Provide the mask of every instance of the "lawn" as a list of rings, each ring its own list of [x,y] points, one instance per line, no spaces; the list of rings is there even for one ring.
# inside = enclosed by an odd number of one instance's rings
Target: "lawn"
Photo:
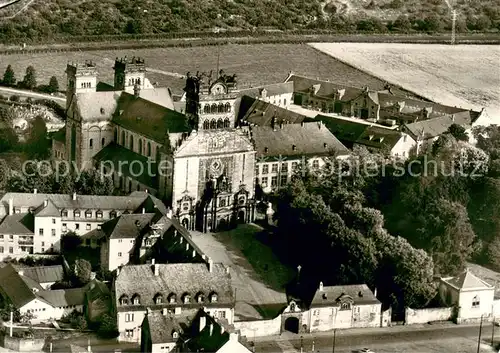
[[[248,261],[254,271],[262,282],[276,291],[283,292],[286,286],[295,276],[296,270],[290,268],[280,262],[280,261],[270,248],[265,244],[269,234],[259,226],[252,224],[244,224],[235,229],[214,234],[215,238],[226,245],[228,249],[237,252],[241,252]]]
[[[220,46],[220,68],[224,69],[228,74],[237,74],[240,88],[284,81],[290,71],[299,74],[314,77],[319,77],[340,83],[359,87],[368,86],[374,89],[383,89],[383,81],[347,65],[304,44],[256,44],[252,45],[236,44]],[[217,70],[217,47],[209,46],[207,47],[179,48],[165,48],[134,50],[106,51],[73,52],[24,55],[0,55],[0,75],[4,72],[9,63],[13,66],[17,79],[21,80],[28,65],[33,65],[37,71],[38,84],[47,83],[51,76],[56,76],[63,91],[66,86],[65,70],[67,62],[83,62],[90,59],[96,63],[100,75],[99,80],[112,83],[114,61],[116,57],[127,57],[139,56],[145,59],[148,67],[166,72],[167,74],[149,72],[148,76],[153,83],[158,82],[160,86],[169,86],[174,93],[181,93],[185,80],[168,75],[169,72],[184,75],[189,72]]]
[[[488,115],[492,118],[500,118],[500,46],[488,45],[455,45],[410,44],[344,43],[311,43],[312,46],[359,69],[389,82],[395,83],[408,90],[434,101],[444,104],[478,110],[486,107]]]

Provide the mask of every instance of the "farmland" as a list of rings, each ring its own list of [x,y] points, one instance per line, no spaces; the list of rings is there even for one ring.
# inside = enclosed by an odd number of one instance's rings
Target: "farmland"
[[[500,46],[492,46],[459,45],[457,46],[416,44],[412,45],[402,44],[344,43],[311,43],[312,46],[336,58],[370,74],[392,83],[396,83],[403,88],[434,101],[444,104],[480,110],[485,107],[489,116],[500,118]]]
[[[58,78],[61,89],[65,90],[66,82],[64,70],[68,61],[80,62],[91,60],[96,63],[100,76],[100,81],[113,82],[113,66],[115,57],[138,56],[145,58],[147,66],[153,70],[148,73],[148,77],[153,83],[157,81],[160,86],[168,86],[177,94],[182,92],[184,81],[173,73],[184,75],[189,72],[217,70],[217,47],[196,47],[192,48],[172,48],[111,51],[99,51],[39,54],[29,55],[12,55],[0,56],[0,73],[3,73],[7,65],[11,64],[16,74],[17,79],[21,80],[27,65],[33,65],[37,72],[38,84],[47,83],[52,74]],[[284,82],[290,70],[295,73],[313,77],[319,77],[333,81],[359,87],[367,86],[373,89],[383,89],[384,82],[370,75],[344,64],[328,55],[323,54],[307,45],[303,44],[285,44],[239,45],[233,44],[220,47],[220,67],[230,74],[237,73],[240,86],[246,87],[278,82]]]

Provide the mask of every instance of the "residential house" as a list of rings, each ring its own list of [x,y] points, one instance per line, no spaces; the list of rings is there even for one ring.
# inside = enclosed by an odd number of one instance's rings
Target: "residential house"
[[[35,189],[33,193],[7,193],[0,198],[0,259],[7,257],[21,257],[31,254],[54,252],[60,251],[61,236],[68,231],[73,231],[77,234],[81,235],[98,228],[106,221],[117,217],[123,214],[141,212],[144,207],[150,208],[154,206],[164,208],[163,204],[153,196],[145,192],[135,192],[128,196],[95,196],[91,195],[41,194]],[[92,245],[90,241],[87,245]]]
[[[380,327],[387,326],[390,320],[390,315],[382,313],[382,305],[371,290],[364,284],[358,285],[324,286],[322,281],[311,299],[303,299],[299,301],[291,300],[288,306],[282,314],[282,331],[289,331],[297,333],[303,333],[327,331],[335,329],[355,328],[364,327]]]
[[[46,290],[38,283],[32,279],[24,275],[22,270],[18,270],[10,264],[0,269],[0,295],[3,303],[10,303],[23,314],[29,313],[33,315],[32,321],[37,322],[55,319],[59,319],[75,310],[79,311],[83,311],[84,295],[84,288],[57,290]]]
[[[495,294],[495,287],[486,282],[475,275],[467,268],[462,273],[457,276],[453,277],[440,278],[439,283],[439,293],[441,301],[447,306],[456,306],[456,312],[454,317],[458,323],[473,322],[481,319],[488,320],[492,319],[494,315],[496,305]]]
[[[138,341],[141,336],[141,326],[148,308],[155,312],[160,310],[165,314],[177,317],[187,310],[202,308],[213,316],[222,319],[226,319],[231,325],[233,321],[235,300],[229,270],[223,264],[214,264],[209,258],[206,263],[157,264],[131,265],[120,268],[113,288],[117,317],[118,329],[120,333],[119,339],[127,341]]]
[[[170,352],[179,351],[176,343],[180,340],[180,336],[184,334],[185,325],[183,320],[172,316],[166,315],[162,312],[155,312],[149,311],[145,316],[141,328],[141,352],[147,353],[162,352],[168,353]]]
[[[363,122],[328,116],[317,115],[317,119],[323,122],[328,129],[348,148],[353,148],[356,146],[363,146],[371,152],[378,152],[387,153],[393,157],[405,159],[416,152],[416,141],[409,134],[382,126],[377,124],[368,124]]]
[[[303,122],[299,124],[276,124],[273,120],[270,126],[251,126],[251,136],[257,152],[257,162],[255,167],[256,183],[266,193],[284,186],[289,183],[293,174],[306,166],[314,170],[320,169],[325,163],[328,157],[346,158],[351,152],[320,122]]]

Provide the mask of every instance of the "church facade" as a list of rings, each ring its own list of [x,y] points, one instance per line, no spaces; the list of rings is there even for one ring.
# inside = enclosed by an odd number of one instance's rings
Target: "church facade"
[[[329,147],[335,146],[344,152],[345,148],[329,131],[314,123],[314,127],[303,124],[279,129],[275,127],[259,129],[240,119],[244,110],[254,108],[242,106],[242,96],[249,92],[259,100],[262,92],[266,92],[264,101],[281,101],[290,103],[293,87],[290,83],[269,85],[269,93],[265,87],[252,91],[238,90],[236,75],[227,75],[223,72],[187,74],[182,110],[175,109],[170,89],[153,86],[146,77],[146,68],[143,58],[124,58],[115,60],[113,86],[98,81],[96,65],[88,61],[83,64],[67,64],[67,119],[65,128],[56,134],[53,140],[53,159],[65,159],[77,170],[97,168],[112,178],[115,186],[127,193],[144,190],[162,199],[185,228],[190,230],[213,231],[226,228],[237,223],[252,222],[255,216],[255,192],[257,185],[266,181],[267,176],[259,177],[258,173],[274,156],[280,160],[283,153],[287,159],[313,163],[312,159],[335,154]],[[283,182],[275,183],[270,179],[268,190],[285,185],[285,176],[279,176]],[[311,140],[318,145],[312,149]]]

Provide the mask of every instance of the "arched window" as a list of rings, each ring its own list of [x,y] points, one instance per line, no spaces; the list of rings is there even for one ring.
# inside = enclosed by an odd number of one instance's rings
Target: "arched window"
[[[118,130],[116,127],[114,130],[114,140],[117,144],[118,142]]]
[[[214,102],[211,106],[211,112],[212,114],[217,113],[217,106]]]
[[[140,305],[140,296],[137,294],[135,294],[132,298],[132,304],[135,305]]]
[[[208,120],[205,120],[203,123],[203,128],[204,130],[208,130],[210,128],[210,124]]]
[[[172,337],[174,339],[178,339],[179,335],[178,332],[174,331],[173,330]]]
[[[230,126],[230,122],[229,118],[225,118],[224,121],[224,128],[229,128]]]
[[[200,292],[198,294],[197,292],[196,299],[197,303],[201,303],[203,302],[205,297],[204,294],[205,293]]]
[[[103,138],[102,137],[101,142],[102,147],[104,147],[105,143],[105,138]]]
[[[228,101],[225,105],[225,112],[231,112],[231,105]]]
[[[217,123],[217,127],[218,129],[223,128],[224,124],[222,119],[218,119]]]
[[[218,293],[212,292],[210,296],[210,300],[213,304],[213,302],[217,302],[218,297],[217,294]]]
[[[126,295],[122,295],[119,300],[121,305],[128,305],[128,297]]]
[[[117,212],[113,210],[113,211],[110,212],[110,218],[115,218],[117,216]]]
[[[139,139],[139,151],[138,149],[139,154],[143,154],[143,143],[142,139]]]
[[[133,152],[134,148],[134,138],[131,134],[130,139],[129,147],[131,151],[132,150]]]
[[[350,310],[351,308],[351,304],[349,303],[342,303],[341,306],[341,310]]]
[[[286,106],[287,102],[287,101],[285,98],[283,101],[284,106]]]
[[[217,123],[215,119],[213,119],[212,121],[211,119],[210,125],[210,129],[216,129],[217,127]]]
[[[186,304],[190,302],[191,298],[191,296],[187,293],[185,293],[182,298],[183,303]]]
[[[126,143],[125,137],[125,133],[126,132],[122,131],[121,138],[121,143],[124,147]]]
[[[93,147],[93,139],[90,139],[89,142],[89,148],[92,149]]]
[[[150,157],[151,157],[151,144],[152,143],[148,142],[147,149],[147,156]]]
[[[223,102],[222,104],[221,102],[218,106],[218,113],[223,113],[225,109]]]
[[[210,106],[209,104],[205,104],[204,107],[204,113],[205,113],[209,114],[210,112]]]
[[[156,304],[162,304],[163,300],[163,296],[159,293],[157,293],[154,298],[155,305]]]
[[[136,83],[139,85],[141,85],[141,80],[142,79],[138,78]]]
[[[176,295],[175,293],[171,293],[168,297],[168,302],[171,303],[171,304],[176,302]]]

